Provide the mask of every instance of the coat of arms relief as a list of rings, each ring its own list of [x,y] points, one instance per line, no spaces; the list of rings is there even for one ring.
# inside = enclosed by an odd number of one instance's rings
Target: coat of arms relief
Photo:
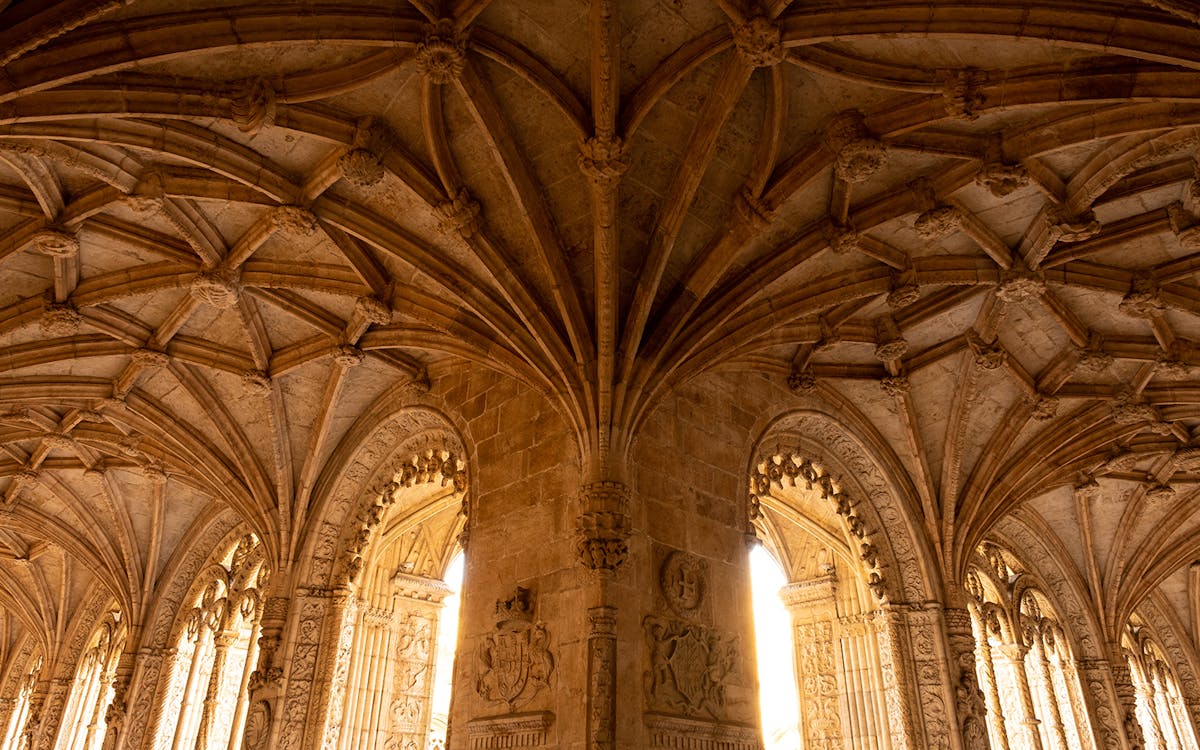
[[[644,674],[645,692],[649,710],[692,717],[707,717],[718,720],[726,718],[726,687],[736,674],[738,659],[737,639],[705,623],[710,619],[706,598],[708,582],[708,564],[700,558],[680,551],[669,551],[664,555],[659,570],[659,590],[668,613],[647,615],[642,622],[647,643],[649,668]]]
[[[549,635],[543,623],[534,621],[532,595],[528,589],[517,587],[512,597],[495,602],[496,626],[484,636],[477,650],[477,667],[476,692],[486,700],[505,704],[510,712],[527,703],[541,690],[550,686],[555,667],[554,659],[549,649]]]

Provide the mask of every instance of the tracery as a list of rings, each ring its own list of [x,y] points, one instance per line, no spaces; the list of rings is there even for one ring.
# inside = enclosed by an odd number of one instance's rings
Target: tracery
[[[967,577],[968,604],[976,646],[976,670],[986,703],[988,731],[993,749],[1069,750],[1094,747],[1069,637],[1055,608],[1032,575],[1022,569],[1014,556],[992,543],[982,544]]]
[[[1148,750],[1197,750],[1197,738],[1183,701],[1178,679],[1162,648],[1156,641],[1150,629],[1140,617],[1135,615],[1130,620],[1122,635],[1122,647],[1128,663],[1135,692],[1137,718]]]
[[[70,692],[56,746],[56,750],[97,750],[104,739],[107,708],[113,696],[113,684],[117,662],[124,648],[127,631],[127,625],[119,610],[114,610],[107,613],[98,623],[80,660]]]
[[[237,750],[246,719],[249,680],[257,659],[258,624],[261,614],[262,592],[266,590],[269,573],[261,543],[255,535],[247,533],[217,555],[203,570],[193,586],[194,594],[178,621],[179,630],[173,667],[162,700],[162,710],[156,747],[178,750]]]

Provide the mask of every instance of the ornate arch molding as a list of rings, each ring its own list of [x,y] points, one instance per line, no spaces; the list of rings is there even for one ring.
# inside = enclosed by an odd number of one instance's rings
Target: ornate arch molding
[[[1135,611],[1142,619],[1144,629],[1148,629],[1152,640],[1168,658],[1176,676],[1194,724],[1199,717],[1195,714],[1200,704],[1200,662],[1183,625],[1170,604],[1160,592],[1156,592],[1138,606]]]
[[[1061,547],[1046,543],[1048,530],[1031,528],[1026,520],[1015,515],[1008,515],[997,524],[989,535],[1020,564],[1024,572],[1055,607],[1057,613],[1067,627],[1067,636],[1073,651],[1078,659],[1100,660],[1108,658],[1102,629],[1086,591],[1086,587]],[[1030,564],[1030,559],[1039,561],[1037,565]]]
[[[428,406],[414,406],[394,413],[360,441],[344,460],[334,464],[340,468],[321,497],[319,514],[313,517],[297,583],[309,588],[327,588],[353,582],[362,568],[367,547],[390,506],[395,504],[399,490],[420,485],[447,490],[445,501],[452,505],[451,496],[465,494],[468,484],[467,447],[458,430],[443,413]]]
[[[911,516],[896,487],[862,441],[833,416],[813,410],[803,410],[777,418],[756,442],[748,472],[752,480],[750,513],[759,499],[767,496],[772,486],[788,486],[797,481],[811,484],[832,506],[842,523],[847,539],[857,542],[865,568],[878,578],[872,581],[872,589],[886,601],[920,603],[937,597],[941,579],[919,533],[919,522]]]
[[[7,700],[15,699],[21,689],[33,659],[44,659],[44,651],[37,637],[32,633],[25,633],[20,639],[12,657],[5,666],[2,681],[0,685],[0,699]],[[0,721],[0,732],[4,731],[5,727],[4,723]]]

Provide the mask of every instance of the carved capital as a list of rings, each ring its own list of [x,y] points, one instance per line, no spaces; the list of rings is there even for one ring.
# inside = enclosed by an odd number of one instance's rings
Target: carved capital
[[[581,505],[585,509],[576,520],[576,552],[584,566],[597,571],[615,571],[623,564],[628,554],[628,539],[631,532],[628,510],[629,499],[628,488],[622,483],[610,481],[600,481],[584,485]]]

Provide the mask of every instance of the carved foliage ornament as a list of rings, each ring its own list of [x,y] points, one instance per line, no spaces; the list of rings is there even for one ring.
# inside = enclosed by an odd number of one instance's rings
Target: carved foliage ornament
[[[495,606],[496,622],[494,629],[484,635],[476,653],[477,663],[476,692],[486,700],[505,704],[510,712],[532,700],[542,689],[550,687],[555,668],[555,661],[549,649],[549,635],[543,623],[534,621],[532,591],[518,586],[510,598],[497,601]]]

